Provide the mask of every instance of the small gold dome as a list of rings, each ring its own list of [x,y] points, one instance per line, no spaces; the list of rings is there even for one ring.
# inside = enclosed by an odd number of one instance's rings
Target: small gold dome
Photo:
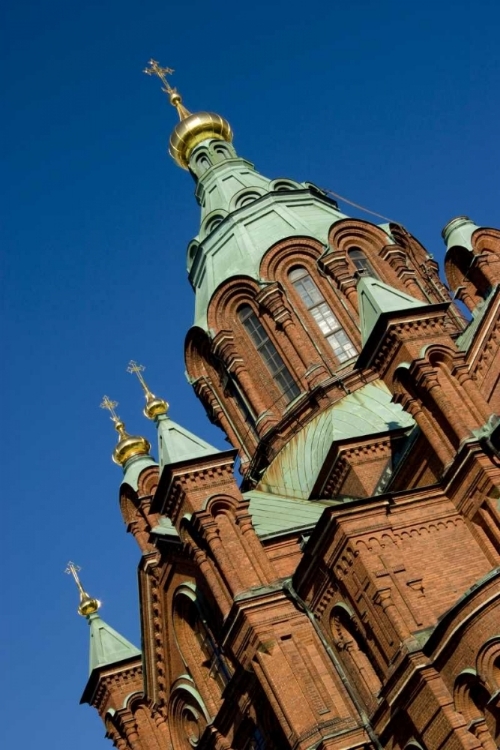
[[[179,122],[174,129],[170,138],[169,152],[172,157],[182,168],[187,169],[190,156],[194,148],[204,140],[213,139],[223,140],[231,143],[233,139],[233,133],[229,122],[218,114],[207,112],[199,112],[190,114]]]
[[[145,416],[151,420],[154,420],[156,417],[167,413],[169,406],[167,402],[163,399],[150,394],[151,397],[147,399],[147,402],[144,408],[143,412]]]
[[[127,461],[133,457],[143,455],[148,455],[151,449],[151,445],[147,439],[141,436],[132,436],[127,433],[123,422],[117,421],[114,428],[118,431],[120,438],[113,452],[112,457],[113,461],[119,465],[123,466]]]
[[[80,600],[78,609],[78,613],[82,616],[86,617],[98,611],[101,605],[99,600],[93,598],[89,596],[86,592],[82,590],[80,594]]]

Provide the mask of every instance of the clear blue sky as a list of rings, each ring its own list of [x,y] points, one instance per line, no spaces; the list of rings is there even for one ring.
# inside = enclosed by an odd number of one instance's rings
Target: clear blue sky
[[[140,72],[151,56],[176,69],[175,81],[190,109],[210,109],[227,116],[234,128],[236,149],[268,176],[309,180],[403,223],[441,260],[443,247],[439,231],[451,217],[466,213],[479,224],[500,226],[498,159],[500,66],[498,50],[499,2],[354,0],[348,3],[252,2],[180,3],[103,0],[78,3],[56,0],[12,0],[4,16],[2,46],[7,112],[2,122],[4,155],[2,213],[4,368],[2,439],[2,537],[3,591],[1,688],[5,746],[57,750],[109,747],[97,714],[77,704],[87,678],[88,627],[76,613],[76,589],[63,572],[68,558],[80,563],[85,586],[104,601],[103,618],[139,645],[136,570],[139,555],[133,539],[125,534],[118,506],[119,469],[109,461],[115,438],[111,423],[98,405],[104,392],[121,402],[118,410],[130,430],[155,438],[152,427],[141,415],[142,397],[135,380],[124,371],[130,357],[144,363],[151,388],[171,402],[171,417],[223,448],[222,433],[210,426],[184,378],[183,339],[193,319],[193,296],[185,275],[185,248],[199,225],[192,180],[165,155],[175,116],[155,81]]]

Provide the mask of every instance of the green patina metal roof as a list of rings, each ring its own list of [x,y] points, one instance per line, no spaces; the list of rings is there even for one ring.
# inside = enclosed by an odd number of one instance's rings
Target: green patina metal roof
[[[380,316],[385,313],[402,311],[415,307],[423,307],[425,303],[392,287],[373,277],[364,276],[360,278],[357,286],[360,316],[360,321],[362,344],[366,343]]]
[[[179,425],[165,415],[159,415],[156,420],[158,432],[160,465],[160,471],[164,466],[182,461],[204,456],[212,455],[220,452],[219,450]]]
[[[281,495],[291,498],[308,499],[311,493],[331,447],[333,442],[415,426],[414,420],[400,406],[391,402],[391,394],[382,381],[375,381],[348,395],[312,420],[286,444],[266,470],[257,486],[257,490],[274,495]]]
[[[97,613],[93,613],[87,617],[90,627],[90,656],[89,671],[90,675],[97,669],[111,665],[133,657],[141,656],[141,652],[137,648],[101,619]]]
[[[264,492],[257,490],[250,490],[243,495],[250,503],[250,512],[255,530],[258,536],[262,537],[290,531],[309,529],[314,527],[325,509],[331,503],[320,501],[312,502]]]
[[[324,244],[328,242],[328,233],[332,224],[346,217],[323,191],[306,184],[283,178],[272,180],[258,173],[251,163],[237,156],[232,147],[227,145],[231,157],[216,163],[198,179],[197,196],[201,206],[201,232],[189,245],[188,258],[189,279],[196,293],[195,324],[207,330],[207,308],[212,294],[223,281],[236,275],[245,275],[259,281],[259,264],[266,251],[275,243],[285,238],[305,236],[315,238]],[[190,158],[195,161],[200,150],[211,145],[209,140],[195,148]],[[215,217],[221,220],[216,229],[212,223]],[[239,201],[246,196],[246,201]]]
[[[124,474],[122,482],[127,484],[137,491],[138,487],[138,480],[141,473],[147,468],[151,466],[158,466],[158,463],[149,455],[144,455],[135,457],[127,462],[124,467]]]

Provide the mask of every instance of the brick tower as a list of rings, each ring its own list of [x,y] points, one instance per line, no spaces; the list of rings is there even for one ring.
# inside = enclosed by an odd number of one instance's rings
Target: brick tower
[[[156,62],[147,70],[160,76],[180,119],[170,141],[172,158],[193,176],[201,212],[200,232],[187,248],[188,274],[195,293],[195,323],[186,336],[185,354],[188,377],[207,414],[227,434],[232,450],[218,451],[171,420],[166,402],[149,391],[139,366],[131,362],[146,396],[145,415],[156,423],[159,443],[157,463],[145,438],[130,435],[112,410],[119,437],[113,458],[124,468],[119,501],[124,521],[140,547],[139,584],[143,652],[139,652],[101,621],[95,608],[82,608],[101,647],[82,699],[98,709],[109,737],[120,750],[202,750],[395,748],[495,750],[500,744],[500,441],[500,232],[459,217],[445,226],[447,284],[440,280],[437,265],[418,241],[398,224],[377,225],[343,215],[328,194],[311,184],[264,177],[234,151],[228,121],[213,113],[190,114]],[[452,299],[459,299],[471,312],[465,318]],[[235,480],[236,459],[243,479]]]

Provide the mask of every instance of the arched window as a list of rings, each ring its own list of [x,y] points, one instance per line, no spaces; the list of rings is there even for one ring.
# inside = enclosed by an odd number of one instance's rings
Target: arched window
[[[205,231],[207,235],[214,231],[222,222],[225,217],[219,214],[216,214],[207,221],[205,227]]]
[[[325,337],[331,346],[336,357],[342,363],[356,356],[357,351],[312,278],[305,268],[301,267],[291,271],[289,277],[295,288]]]
[[[231,155],[228,148],[224,145],[220,143],[214,146],[214,151],[218,154],[222,155],[226,157],[230,157]]]
[[[202,154],[197,157],[195,162],[197,174],[200,176],[204,173],[210,169],[211,165],[210,161],[206,154]]]
[[[240,320],[250,337],[276,383],[286,399],[287,403],[291,401],[299,395],[300,391],[292,376],[273,343],[270,339],[255,313],[249,305],[245,305],[240,308],[238,313]]]
[[[348,255],[350,259],[356,268],[359,273],[377,278],[378,278],[367,258],[365,254],[361,249],[356,247],[352,247],[352,248],[348,250]]]

